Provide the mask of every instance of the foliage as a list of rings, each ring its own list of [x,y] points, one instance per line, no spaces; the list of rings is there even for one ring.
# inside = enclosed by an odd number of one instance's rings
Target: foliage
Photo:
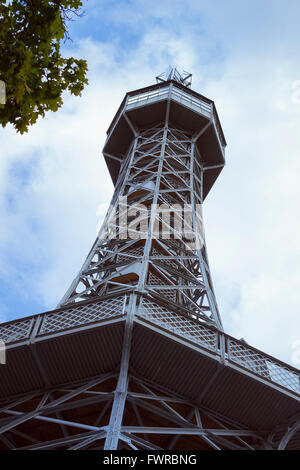
[[[39,116],[44,116],[47,110],[57,111],[63,104],[62,94],[66,90],[77,96],[81,94],[84,87],[88,82],[86,77],[87,65],[86,60],[62,57],[60,51],[61,42],[69,38],[67,27],[67,22],[77,16],[81,16],[82,0],[11,0],[7,2],[0,0],[0,79],[6,83],[6,105],[0,105],[0,122],[4,128],[7,123],[12,123],[19,133],[28,132],[28,127],[36,122]]]

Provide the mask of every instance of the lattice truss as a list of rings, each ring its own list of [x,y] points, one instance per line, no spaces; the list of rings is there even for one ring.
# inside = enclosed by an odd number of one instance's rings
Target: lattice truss
[[[289,426],[259,433],[244,426],[214,411],[191,402],[149,382],[130,375],[128,385],[123,420],[117,444],[117,449],[144,449],[148,450],[171,449],[234,449],[282,449],[289,448],[296,437],[300,423],[299,418],[292,421]],[[0,404],[0,449],[32,449],[36,450],[57,449],[107,449],[106,442],[113,430],[109,423],[117,377],[112,373],[80,383],[61,386],[47,391],[31,393]]]
[[[201,208],[202,204],[202,192],[203,166],[200,155],[192,136],[172,127],[164,126],[157,126],[140,132],[133,141],[122,166],[111,205],[98,237],[79,274],[62,300],[62,305],[106,294],[132,291],[147,292],[152,299],[157,299],[175,307],[181,306],[184,311],[200,320],[222,328],[211,280],[204,239]]]
[[[58,309],[41,315],[37,320],[31,318],[5,325],[0,330],[0,336],[13,347],[24,341],[31,351],[46,385],[43,390],[11,397],[0,404],[0,448],[55,449],[282,449],[295,447],[299,443],[300,419],[298,414],[275,429],[264,429],[260,432],[204,406],[203,398],[207,390],[223,371],[230,368],[258,383],[263,383],[295,396],[299,391],[299,375],[297,371],[226,335],[223,330],[213,289],[206,250],[201,209],[203,198],[203,173],[208,167],[197,148],[197,139],[213,122],[208,123],[193,135],[174,127],[169,121],[170,102],[167,103],[164,123],[150,128],[137,130],[131,123],[134,137],[122,162],[112,201],[98,236],[82,268],[63,298]],[[34,341],[51,341],[51,337],[64,339],[64,329],[76,345],[87,330],[101,329],[105,321],[106,335],[114,325],[123,328],[119,365],[106,365],[106,353],[99,358],[100,370],[113,371],[109,374],[63,385],[51,385],[63,380],[49,381]],[[145,336],[155,334],[164,336],[162,352],[169,354],[168,346],[177,341],[207,357],[212,371],[204,390],[199,390],[199,397],[191,397],[187,383],[185,396],[179,396],[155,382],[160,364],[152,375],[144,374],[136,376],[134,344],[134,332],[143,327]],[[215,371],[214,359],[220,363]],[[130,125],[130,120],[125,112],[124,116]],[[114,352],[117,341],[111,345]],[[143,346],[140,350],[142,363]]]

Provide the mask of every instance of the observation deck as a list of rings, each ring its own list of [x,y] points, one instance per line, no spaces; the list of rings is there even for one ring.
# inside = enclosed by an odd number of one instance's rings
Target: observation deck
[[[135,321],[133,333],[131,374],[157,381],[163,387],[170,386],[173,391],[220,412],[260,430],[272,429],[300,410],[300,374],[298,370],[215,328],[165,308],[155,306],[145,299],[143,308]],[[5,323],[0,325],[0,337],[6,342],[7,366],[0,366],[0,399],[3,403],[22,394],[43,389],[46,376],[53,387],[60,384],[94,378],[100,372],[104,374],[115,372],[121,359],[122,342],[127,311],[126,294],[113,299],[109,297],[98,300],[88,301]],[[172,355],[167,354],[171,345]],[[158,361],[162,367],[157,369]],[[210,386],[210,393],[205,393]]]
[[[203,198],[204,200],[225,164],[225,152],[226,142],[214,102],[174,80],[157,84],[130,92],[126,94],[107,132],[107,137],[104,147],[103,152],[113,183],[116,184],[122,161],[134,137],[143,129],[164,122],[169,102],[169,122],[192,136],[201,156],[201,163],[204,169],[204,177]]]

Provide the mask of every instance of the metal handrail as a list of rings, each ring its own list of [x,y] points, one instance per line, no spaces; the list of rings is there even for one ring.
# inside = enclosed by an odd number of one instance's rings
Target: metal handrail
[[[225,333],[220,331],[214,327],[205,324],[188,316],[188,320],[194,327],[199,329],[199,336],[195,337],[195,343],[207,350],[207,342],[204,338],[203,332],[214,334],[218,337],[214,351],[218,357],[224,356],[223,359],[230,363],[234,364],[248,372],[257,375],[265,380],[300,396],[300,371],[297,369]],[[75,308],[77,309],[82,308],[82,312],[83,316],[81,325],[90,322],[84,320],[85,315],[84,310],[85,307],[94,303],[100,304],[105,302],[109,299],[98,300],[80,302],[73,304],[67,305],[62,308],[50,311],[29,317],[19,319],[0,325],[0,340],[5,339],[5,344],[18,344],[29,339],[32,333],[36,330],[35,326],[39,325],[38,331],[34,333],[38,339],[41,334],[43,323],[47,321],[47,318],[55,314],[63,314],[68,310]],[[179,315],[169,309],[165,309],[169,315]],[[123,301],[119,313],[124,315]],[[185,339],[184,327],[179,334]],[[151,314],[145,316],[151,323]],[[187,336],[188,341],[193,341],[190,334]],[[223,354],[221,346],[222,341],[224,343]],[[163,320],[159,323],[163,328]]]

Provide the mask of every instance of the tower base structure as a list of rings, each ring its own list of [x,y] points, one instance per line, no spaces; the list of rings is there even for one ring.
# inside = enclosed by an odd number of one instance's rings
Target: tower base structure
[[[0,333],[6,344],[6,364],[0,365],[0,449],[182,449],[300,449],[300,416],[299,371],[234,338],[215,328],[181,316],[175,323],[176,312],[154,304],[144,296],[132,294],[93,301],[87,301],[1,325]],[[132,315],[130,303],[135,301],[145,304],[138,315]]]

